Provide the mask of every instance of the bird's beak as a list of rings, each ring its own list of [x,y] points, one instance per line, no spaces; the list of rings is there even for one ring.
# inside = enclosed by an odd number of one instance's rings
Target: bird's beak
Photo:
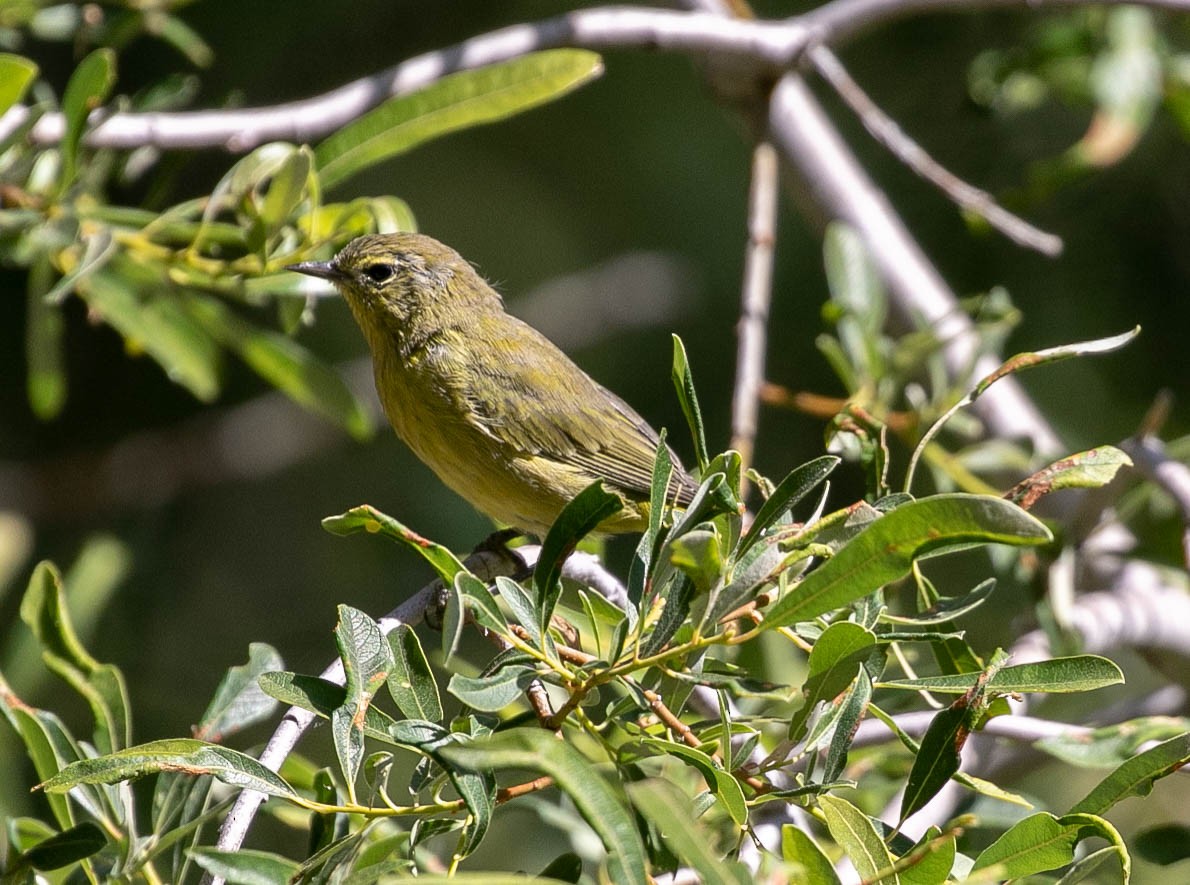
[[[285,266],[284,269],[335,282],[343,279],[344,275],[333,261],[320,262],[316,261],[308,261]]]

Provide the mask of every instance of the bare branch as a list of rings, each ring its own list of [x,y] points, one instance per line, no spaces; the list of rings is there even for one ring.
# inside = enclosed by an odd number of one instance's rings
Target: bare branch
[[[736,381],[732,405],[732,434],[731,447],[740,453],[744,469],[751,465],[758,420],[760,392],[763,385],[768,320],[772,291],[772,280],[778,201],[778,173],[777,154],[769,142],[761,142],[754,148],[748,219],[748,245],[745,257],[740,316],[737,327],[738,339]]]
[[[809,57],[817,70],[859,117],[871,135],[914,172],[937,187],[959,206],[981,217],[1015,243],[1052,257],[1061,253],[1063,245],[1059,237],[1041,230],[999,205],[990,194],[964,181],[942,166],[883,112],[850,75],[834,53],[825,46],[819,45],[810,50]]]

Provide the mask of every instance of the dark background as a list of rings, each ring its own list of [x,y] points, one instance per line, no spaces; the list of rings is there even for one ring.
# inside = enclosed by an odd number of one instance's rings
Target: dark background
[[[490,525],[449,492],[384,428],[363,444],[332,428],[315,454],[281,471],[188,484],[128,503],[90,491],[86,465],[147,432],[151,441],[217,426],[233,407],[266,392],[250,372],[229,360],[226,394],[214,407],[201,406],[148,359],[130,357],[110,328],[90,326],[75,301],[68,331],[70,399],[61,418],[40,425],[24,400],[23,277],[9,269],[0,273],[0,505],[18,516],[0,527],[10,586],[0,602],[0,626],[15,622],[19,597],[34,561],[50,557],[66,568],[97,532],[126,544],[127,572],[87,639],[95,656],[123,667],[132,689],[138,741],[186,734],[227,667],[243,661],[252,640],[274,644],[292,669],[315,673],[332,658],[335,604],[345,602],[379,615],[431,578],[414,555],[371,537],[335,538],[320,529],[320,518],[368,502],[455,549],[467,550],[488,533]],[[672,330],[686,340],[714,451],[727,446],[750,149],[743,125],[715,104],[695,67],[680,56],[610,51],[604,76],[567,98],[508,121],[439,140],[351,181],[336,197],[390,193],[409,201],[422,230],[456,247],[505,293],[508,305],[557,338],[584,368],[662,426],[688,462],[691,450],[669,378]],[[1026,317],[1009,347],[1015,351],[1114,334],[1140,323],[1144,336],[1121,353],[1044,368],[1023,380],[1074,450],[1127,436],[1161,387],[1179,395],[1169,435],[1185,433],[1188,252],[1190,155],[1174,122],[1161,116],[1124,161],[1021,208],[1028,219],[1065,237],[1066,252],[1056,260],[1041,258],[996,236],[971,234],[952,205],[892,159],[820,88],[836,121],[950,284],[962,295],[1004,285]],[[261,105],[300,98],[495,27],[557,13],[554,2],[377,2],[199,3],[182,13],[216,51],[197,105]],[[842,53],[854,76],[903,127],[952,170],[994,193],[1024,186],[1035,163],[1061,152],[1084,133],[1092,109],[1048,102],[1032,113],[1002,119],[974,105],[966,94],[966,69],[978,52],[1019,42],[1037,18],[1026,14],[985,13],[919,17],[869,34]],[[795,389],[844,394],[813,346],[826,293],[819,236],[786,201],[780,219],[768,378]],[[672,292],[641,291],[617,300],[610,319],[583,320],[582,297],[537,287],[642,250],[662,256]],[[771,410],[763,412],[756,466],[774,478],[822,451],[821,422]],[[341,302],[322,303],[315,327],[301,331],[302,342],[338,363],[364,354],[363,342]],[[145,38],[122,56],[119,90],[129,92],[187,64],[169,48]],[[213,151],[166,161],[175,175],[169,202],[207,193],[233,158]],[[86,712],[50,684],[29,678],[29,699],[82,724]],[[1009,618],[1023,609],[1009,596],[1000,618],[982,626],[980,648],[1009,643],[1023,625]],[[60,87],[74,60],[60,45],[25,46]],[[151,478],[158,457],[203,458],[203,452],[147,447],[132,468]],[[856,469],[842,475],[838,505],[861,488]]]

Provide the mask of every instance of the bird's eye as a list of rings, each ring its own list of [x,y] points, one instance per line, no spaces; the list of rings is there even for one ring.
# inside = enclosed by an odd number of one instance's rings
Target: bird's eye
[[[386,282],[396,273],[396,269],[394,265],[386,263],[376,263],[370,265],[363,269],[363,273],[372,281],[378,284]]]

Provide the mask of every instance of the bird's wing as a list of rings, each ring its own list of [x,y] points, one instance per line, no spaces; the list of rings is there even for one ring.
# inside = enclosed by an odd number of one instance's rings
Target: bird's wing
[[[482,383],[469,382],[464,393],[479,428],[524,453],[579,467],[633,497],[648,498],[659,436],[628,404],[590,378],[540,333],[513,317],[502,314],[489,319],[481,318],[475,331],[485,343],[483,358],[472,359],[466,378],[483,378]],[[672,487],[680,503],[687,503],[696,487],[671,452],[677,472]]]

